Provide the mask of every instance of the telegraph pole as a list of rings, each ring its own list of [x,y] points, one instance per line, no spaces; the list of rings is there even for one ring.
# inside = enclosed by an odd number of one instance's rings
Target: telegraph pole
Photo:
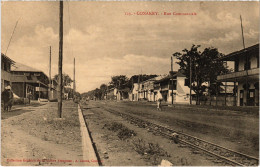
[[[74,70],[73,83],[73,98],[74,98],[76,90],[76,86],[75,75],[75,57],[74,60]]]
[[[173,104],[173,76],[171,77],[172,83],[171,90],[172,102],[172,106]],[[171,55],[171,70],[172,76],[173,74],[173,57]]]
[[[192,103],[192,94],[191,96],[192,92],[192,65],[191,56],[189,57],[190,65],[190,106]]]
[[[61,118],[62,112],[62,97],[63,87],[62,68],[63,52],[63,1],[60,1],[60,8],[59,21],[60,19],[59,26],[59,58],[58,62],[59,60],[58,69],[59,79],[58,83],[59,87],[58,92],[59,90],[58,95],[58,109],[57,114],[58,118]]]
[[[245,49],[244,35],[243,32],[242,17],[240,14],[241,27],[242,34],[243,48]]]
[[[246,69],[243,70],[246,70],[246,107],[248,105],[249,93],[248,78],[248,73],[249,63],[248,56],[246,53]],[[242,16],[240,14],[241,28],[242,34],[243,48],[245,49],[244,35],[243,30],[242,20]]]
[[[49,101],[51,99],[50,94],[51,96],[51,45],[50,47],[50,53],[49,66]]]
[[[173,71],[173,57],[171,55],[171,71]]]

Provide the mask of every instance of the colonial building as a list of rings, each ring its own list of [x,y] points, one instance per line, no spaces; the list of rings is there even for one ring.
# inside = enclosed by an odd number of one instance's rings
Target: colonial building
[[[11,85],[11,65],[15,64],[14,63],[14,61],[5,55],[1,53],[1,92],[3,91],[6,86]]]
[[[156,101],[156,100],[155,84],[154,83],[159,80],[160,80],[168,75],[159,75],[159,76],[149,79],[140,83],[139,89],[138,93],[139,91],[139,99],[142,99],[150,101]]]
[[[58,88],[58,84],[56,80],[54,79],[52,79],[51,82],[51,84],[49,84],[49,93],[48,91],[49,99],[50,101],[57,100],[58,94],[57,90]]]
[[[112,87],[108,88],[108,89],[106,93],[106,99],[109,100],[116,100],[117,98],[117,89],[113,87]]]
[[[138,96],[139,84],[137,83],[133,83],[133,88],[130,90],[129,95],[129,100],[132,101],[138,101]]]
[[[186,77],[179,71],[171,71],[170,74],[163,78],[159,80],[154,82],[154,92],[156,92],[157,93],[160,89],[163,97],[163,100],[170,103],[172,102],[177,103],[189,103],[190,91],[190,90],[187,84],[186,83]],[[157,97],[155,97],[155,100],[157,100]]]
[[[234,82],[235,87],[234,89],[236,101],[235,105],[240,106],[259,106],[259,44],[257,44],[235,52],[233,52],[221,58],[221,60],[226,61],[233,61],[234,63],[234,72],[218,76],[217,78],[218,82]]]
[[[150,79],[140,83],[135,83],[133,88],[132,91],[132,96],[130,100],[136,101],[137,100],[157,101],[157,93],[160,89],[163,97],[163,101],[165,101],[171,103],[172,101],[172,95],[173,97],[173,102],[176,103],[189,103],[189,96],[190,90],[185,81],[186,79],[185,75],[184,75],[179,71],[174,71],[172,72],[171,72],[167,75],[161,75],[157,77],[153,78]]]
[[[24,98],[28,97],[30,92],[32,95],[32,99],[38,100],[38,98],[47,99],[48,99],[48,88],[49,80],[47,76],[41,71],[28,66],[24,65],[20,63],[15,63],[15,64],[11,69],[11,75],[12,89],[14,93],[20,97]]]

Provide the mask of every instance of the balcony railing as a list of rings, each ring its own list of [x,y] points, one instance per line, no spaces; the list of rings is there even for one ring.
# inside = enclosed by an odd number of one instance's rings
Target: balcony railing
[[[217,76],[217,80],[222,80],[236,78],[243,77],[247,76],[247,72],[248,74],[248,76],[254,75],[259,75],[259,68],[254,68],[256,69],[252,69],[245,71],[240,71],[227,74]]]

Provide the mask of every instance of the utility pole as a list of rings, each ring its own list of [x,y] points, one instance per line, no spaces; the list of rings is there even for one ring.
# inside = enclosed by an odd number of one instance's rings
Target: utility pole
[[[74,70],[73,83],[73,98],[74,98],[76,90],[76,86],[75,75],[75,57],[74,60]]]
[[[139,73],[138,80],[138,86],[137,97],[137,101],[139,101],[139,95],[140,83],[140,75]]]
[[[52,83],[51,76],[51,45],[50,48],[50,53],[49,66],[49,101],[51,99],[50,94],[51,96],[51,81]]]
[[[192,65],[191,56],[189,57],[190,65],[190,106],[192,103]]]
[[[241,27],[242,34],[243,48],[245,49],[244,35],[243,32],[242,17],[240,14]]]
[[[172,86],[170,87],[172,87],[171,89],[172,103],[173,106],[173,76],[171,78],[172,82]],[[173,75],[173,58],[171,55],[171,72],[172,74],[170,75]],[[176,80],[176,82],[177,82],[177,81]]]
[[[171,55],[171,70],[173,73],[173,57]]]
[[[246,55],[246,65],[244,70],[246,70],[246,107],[248,105],[249,93],[248,78],[248,74],[249,62],[247,52]],[[242,21],[242,17],[240,14],[241,28],[242,35],[243,47],[245,51],[245,44],[244,39],[243,28]]]
[[[63,1],[60,1],[60,5],[59,24],[59,59],[58,69],[59,79],[58,83],[59,87],[58,92],[58,109],[57,114],[58,118],[61,118],[62,114],[62,98],[63,86],[62,69],[63,53]]]

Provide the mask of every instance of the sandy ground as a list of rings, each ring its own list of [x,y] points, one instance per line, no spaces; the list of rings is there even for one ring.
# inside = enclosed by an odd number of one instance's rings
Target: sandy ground
[[[205,155],[201,156],[197,151],[190,149],[178,144],[174,144],[173,142],[158,135],[153,134],[147,131],[147,129],[140,128],[135,125],[131,124],[120,117],[114,115],[108,112],[102,108],[102,103],[90,101],[87,105],[82,106],[84,114],[93,138],[96,144],[99,155],[102,161],[102,165],[111,166],[118,166],[116,165],[127,166],[131,165],[134,166],[143,166],[147,165],[150,166],[159,165],[163,159],[169,161],[175,166],[187,166],[191,165],[196,166],[203,165],[212,166],[221,165],[218,161],[211,157]],[[136,151],[134,146],[140,139],[146,143],[154,144],[154,145],[158,144],[161,149],[168,153],[164,155],[160,155],[141,154]],[[108,125],[115,122],[121,124],[128,128],[136,133],[136,136],[133,136],[125,140],[121,140],[118,136],[118,133],[108,129]]]
[[[258,113],[254,112],[249,113],[241,111],[223,110],[224,109],[219,110],[218,107],[209,109],[205,107],[204,108],[193,106],[195,107],[188,106],[178,105],[174,107],[163,106],[163,111],[161,112],[157,111],[155,104],[151,103],[125,102],[107,102],[103,101],[96,104],[104,109],[107,108],[114,109],[121,112],[126,112],[132,114],[136,116],[140,116],[144,119],[160,124],[171,127],[173,129],[187,133],[203,139],[223,146],[237,151],[251,155],[257,157],[259,156],[259,118]],[[248,108],[244,109],[248,111]]]
[[[63,120],[55,120],[57,109],[57,103],[46,103],[45,105],[27,106],[19,106],[19,110],[15,110],[15,106],[13,111],[9,113],[2,113],[1,132],[1,165],[6,166],[16,166],[20,165],[27,166],[63,166],[76,165],[74,166],[85,165],[79,160],[82,160],[82,151],[80,131],[78,119],[77,104],[68,101],[63,103]],[[15,113],[19,111],[19,114]]]

